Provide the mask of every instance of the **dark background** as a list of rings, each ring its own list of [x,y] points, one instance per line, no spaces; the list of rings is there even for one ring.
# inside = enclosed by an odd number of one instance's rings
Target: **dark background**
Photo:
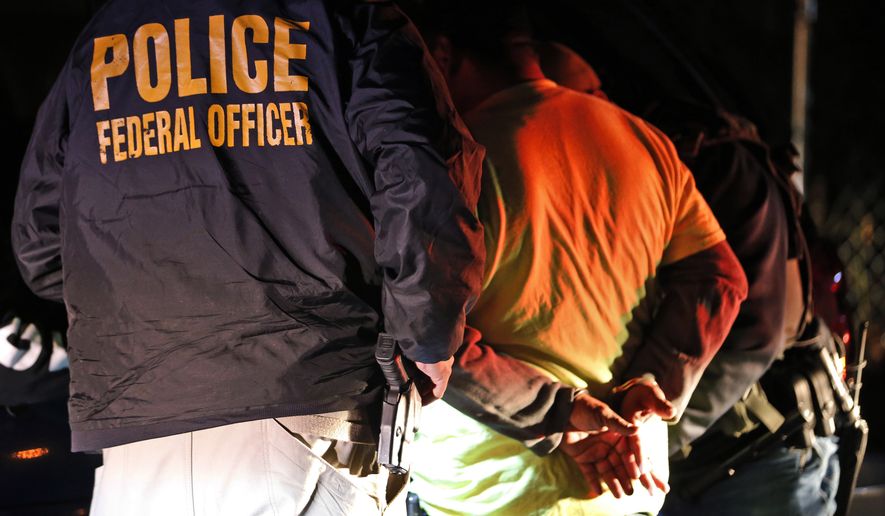
[[[865,375],[864,414],[870,420],[872,448],[883,450],[883,372],[885,357],[885,201],[882,196],[885,99],[881,94],[885,77],[885,2],[874,0],[800,2],[811,16],[811,27],[804,184],[811,213],[845,265],[851,314],[855,321],[872,321],[868,351],[872,364]],[[690,91],[695,95],[704,96],[669,55],[673,54],[646,30],[637,30],[637,9],[703,75],[716,95],[732,109],[755,122],[764,138],[773,146],[790,142],[793,60],[794,20],[799,1],[745,0],[549,0],[534,7],[543,12],[544,33],[575,48],[591,60],[606,83],[625,93],[651,87]],[[3,59],[0,80],[3,110],[0,197],[0,289],[0,309],[13,306],[35,318],[63,319],[63,310],[36,302],[21,283],[12,260],[8,231],[18,170],[38,106],[49,89],[79,31],[102,2],[98,0],[53,0],[24,2],[8,1],[0,9],[5,23],[0,38]],[[636,73],[629,77],[614,72],[626,65]],[[629,108],[629,98],[617,99]]]

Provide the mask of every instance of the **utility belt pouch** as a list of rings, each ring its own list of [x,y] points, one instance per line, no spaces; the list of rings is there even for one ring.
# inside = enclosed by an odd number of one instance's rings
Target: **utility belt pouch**
[[[834,435],[837,429],[837,422],[838,408],[833,380],[841,381],[841,379],[831,379],[826,369],[828,362],[834,362],[825,349],[817,349],[815,354],[809,353],[807,360],[814,363],[814,367],[810,368],[806,373],[806,377],[812,388],[812,393],[814,397],[814,404],[816,421],[815,434],[819,436],[826,437]]]
[[[381,368],[386,381],[381,418],[381,425],[379,437],[378,462],[392,473],[400,475],[408,473],[410,465],[408,453],[409,444],[413,442],[416,433],[421,404],[420,396],[405,368],[395,340],[392,336],[382,333],[378,337],[375,355],[376,360]]]
[[[783,444],[788,447],[803,448],[809,448],[813,444],[816,422],[816,414],[814,398],[811,387],[803,371],[795,367],[795,364],[784,361],[777,361],[760,380],[763,392],[769,403],[782,414],[796,413],[800,414],[804,423],[791,435],[784,435]]]
[[[856,418],[853,401],[847,386],[837,365],[839,358],[839,350],[830,331],[822,321],[816,319],[807,327],[812,336],[805,340],[805,345],[795,347],[786,351],[783,359],[775,363],[771,371],[764,376],[762,381],[766,394],[771,397],[769,391],[776,391],[777,385],[766,378],[773,372],[780,371],[784,374],[800,375],[804,378],[812,397],[814,416],[814,433],[824,438],[837,434],[840,428],[849,424]],[[793,406],[788,401],[786,405],[772,402],[779,410],[790,410]]]

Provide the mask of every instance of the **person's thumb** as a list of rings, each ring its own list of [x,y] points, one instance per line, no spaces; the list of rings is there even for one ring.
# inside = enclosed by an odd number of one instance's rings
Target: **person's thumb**
[[[645,395],[645,399],[643,403],[644,407],[640,414],[640,418],[644,419],[652,415],[656,415],[665,420],[675,417],[676,413],[676,408],[666,398],[662,390],[655,385],[654,388],[648,390],[648,394]]]
[[[630,435],[636,433],[637,428],[603,402],[584,392],[574,400],[570,421],[573,430],[595,433],[609,431],[613,431],[620,434]]]
[[[564,431],[562,442],[566,444],[572,445],[577,443],[583,440],[588,438],[591,434],[590,432],[582,431]]]
[[[622,435],[632,435],[638,432],[638,428],[634,425],[623,418],[614,411],[609,408],[602,413],[602,421],[604,428]]]
[[[672,403],[667,400],[662,390],[657,388],[655,391],[655,398],[653,404],[655,413],[663,419],[670,419],[676,416],[676,410]]]
[[[429,363],[415,362],[416,367],[425,376],[418,383],[421,391],[423,404],[426,405],[437,399],[441,399],[447,387],[452,370],[453,358],[449,358],[448,360],[435,363]]]

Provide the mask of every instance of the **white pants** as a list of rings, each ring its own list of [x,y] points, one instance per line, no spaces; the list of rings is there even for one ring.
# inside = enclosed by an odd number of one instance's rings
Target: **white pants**
[[[155,515],[169,516],[326,515],[342,515],[405,514],[405,478],[389,477],[384,468],[378,473],[358,477],[349,473],[347,467],[331,464],[321,457],[333,442],[321,439],[306,440],[315,443],[313,450],[274,419],[241,423],[118,446],[103,450],[104,465],[96,470],[94,494],[90,513],[94,516]]]

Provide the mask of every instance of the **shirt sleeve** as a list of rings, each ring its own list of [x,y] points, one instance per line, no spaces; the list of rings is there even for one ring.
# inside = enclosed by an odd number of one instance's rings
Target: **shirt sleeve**
[[[570,416],[576,389],[556,381],[532,366],[514,357],[495,351],[494,346],[483,341],[480,332],[468,326],[464,338],[464,344],[457,354],[451,378],[443,399],[457,410],[506,436],[520,441],[538,456],[552,453],[560,444]]]
[[[676,170],[673,186],[676,190],[674,196],[676,200],[674,207],[675,221],[673,226],[672,235],[662,258],[661,265],[667,265],[703,250],[725,240],[725,235],[711,209],[696,187],[695,182],[690,171],[682,163],[677,161]]]
[[[38,112],[32,135],[23,160],[16,197],[11,232],[12,245],[19,269],[26,284],[38,296],[54,301],[63,302],[61,244],[59,217],[62,173],[64,168],[65,154],[68,138],[68,112],[64,84],[64,72],[62,72]]]
[[[654,375],[667,398],[677,410],[677,419],[681,416],[704,371],[722,344],[735,319],[740,305],[747,294],[746,278],[737,259],[726,242],[720,243],[659,269],[658,283],[662,298],[651,325],[623,377],[627,379],[650,373]]]
[[[670,216],[667,221],[670,232],[662,256],[660,265],[665,266],[711,247],[725,240],[725,235],[711,209],[697,188],[692,173],[680,159],[675,147],[669,138],[657,128],[642,119],[636,119],[638,127],[656,162],[661,179],[664,196]]]
[[[409,360],[435,362],[450,358],[462,342],[466,314],[478,295],[481,283],[484,252],[482,228],[476,216],[483,151],[471,138],[453,108],[442,78],[413,25],[391,2],[352,2],[344,19],[354,47],[349,62],[351,85],[344,115],[353,141],[374,173],[375,192],[370,199],[376,231],[375,257],[383,272],[382,301],[385,331],[393,335]]]

